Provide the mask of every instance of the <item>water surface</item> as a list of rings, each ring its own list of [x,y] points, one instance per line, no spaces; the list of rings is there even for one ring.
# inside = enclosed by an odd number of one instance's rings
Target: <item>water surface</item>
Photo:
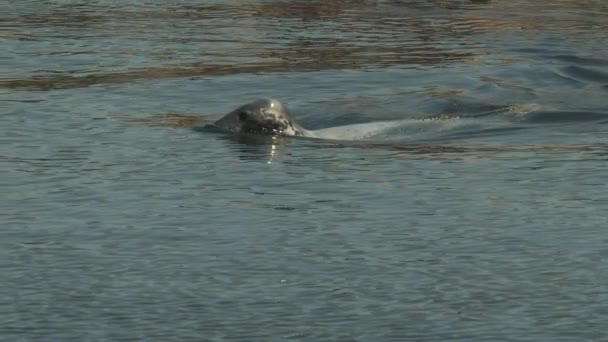
[[[362,341],[599,341],[608,339],[607,198],[608,120],[608,5],[603,1],[184,1],[15,1],[1,4],[0,108],[1,130],[0,331],[1,339],[37,341],[128,340],[223,341],[317,340]],[[283,100],[303,126],[313,129],[397,119],[405,123],[360,142],[286,138],[249,140],[190,128],[194,119],[214,120],[241,104],[265,95]]]

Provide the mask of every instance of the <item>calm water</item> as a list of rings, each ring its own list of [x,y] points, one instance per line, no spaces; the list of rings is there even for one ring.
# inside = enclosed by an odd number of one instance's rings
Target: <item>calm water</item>
[[[0,339],[8,341],[104,341],[151,340],[166,341],[604,341],[608,339],[608,163],[608,5],[604,0],[490,1],[146,1],[5,1],[0,4],[1,221],[0,238]],[[404,124],[361,141],[334,141],[287,138],[250,140],[191,129],[194,118],[216,119],[240,105],[263,95],[284,100],[301,124],[312,129],[401,119]]]

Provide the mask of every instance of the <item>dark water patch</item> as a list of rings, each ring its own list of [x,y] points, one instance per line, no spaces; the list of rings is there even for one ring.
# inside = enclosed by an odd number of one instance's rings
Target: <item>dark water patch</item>
[[[66,26],[64,27],[85,28],[107,21],[107,11],[98,12],[94,6],[84,4],[80,5],[72,4],[73,5],[53,6],[50,2],[44,5],[40,4],[34,5],[33,3],[28,9],[26,5],[4,13],[0,25],[7,27],[23,26],[34,27],[31,25]]]
[[[0,244],[0,250],[4,248],[11,250],[19,250],[20,253],[27,252],[32,252],[37,254],[42,253],[52,253],[58,251],[74,251],[83,250],[80,247],[71,245],[69,243],[58,241],[51,241],[35,240],[31,240],[21,241],[2,241]]]
[[[575,122],[582,122],[599,121],[604,120],[608,117],[608,113],[591,111],[565,111],[567,110],[559,111],[539,110],[528,113],[523,120],[530,123],[545,123],[549,124],[552,123]]]
[[[93,3],[77,5],[71,4],[61,5],[48,3],[44,6],[31,6],[25,10],[21,10],[15,14],[7,14],[1,23],[5,27],[17,27],[38,28],[46,26],[60,28],[91,28],[119,30],[125,26],[138,27],[152,27],[154,22],[163,26],[169,23],[175,24],[180,21],[190,21],[190,25],[202,24],[206,20],[224,19],[222,26],[239,19],[254,18],[259,16],[256,8],[257,4],[252,2],[252,6],[239,6],[232,4],[225,4],[193,5],[187,4],[177,5],[165,4],[161,5],[126,3],[105,4]]]
[[[293,71],[298,71],[301,67],[302,61],[316,65],[315,70],[340,69],[368,69],[398,65],[406,66],[426,66],[446,64],[452,64],[458,62],[473,61],[481,56],[482,52],[469,52],[443,51],[430,46],[426,47],[416,47],[412,48],[407,46],[398,47],[364,46],[359,47],[346,45],[338,41],[324,41],[316,40],[309,43],[303,41],[296,43],[292,49],[281,49],[263,54],[262,57],[270,57],[288,61],[299,61],[292,64]]]
[[[100,84],[117,84],[135,81],[145,79],[164,79],[182,77],[214,76],[230,74],[281,71],[287,70],[286,64],[282,63],[277,64],[264,64],[242,65],[208,65],[163,67],[141,70],[113,72],[97,74],[84,75],[82,76],[65,74],[57,75],[48,75],[32,76],[24,79],[10,80],[0,80],[0,88],[4,88],[22,90],[36,90],[41,91],[57,89],[65,89],[87,87]]]
[[[443,135],[435,139],[459,140],[460,139],[473,139],[483,137],[492,137],[497,138],[501,135],[509,135],[527,128],[523,126],[511,126],[509,127],[483,128],[475,129],[468,129],[460,130],[456,132]]]
[[[328,70],[374,68],[383,66],[427,64],[434,65],[476,58],[474,53],[433,53],[416,56],[405,56],[397,54],[387,54],[379,58],[372,56],[365,58],[352,54],[346,50],[331,53],[308,51],[299,51],[297,62],[290,62],[290,58],[275,52],[268,54],[286,61],[265,62],[245,64],[226,65],[196,64],[161,67],[139,70],[111,72],[79,76],[55,71],[50,75],[40,75],[32,76],[22,79],[0,80],[0,89],[32,90],[39,91],[88,87],[96,85],[125,83],[148,79],[166,79],[173,78],[218,76],[251,73],[300,72]],[[310,60],[302,58],[304,53]]]
[[[608,82],[608,72],[603,71],[594,69],[588,67],[584,67],[575,65],[571,65],[560,69],[560,73],[572,78],[579,80],[588,82],[603,83]]]
[[[439,145],[429,145],[425,144],[421,145],[414,144],[408,145],[404,144],[386,145],[382,145],[402,152],[420,155],[427,155],[440,158],[446,157],[455,158],[467,157],[484,158],[496,158],[502,155],[511,155],[514,153],[520,153],[523,155],[533,155],[539,153],[545,155],[560,155],[568,153],[589,153],[590,157],[588,160],[592,162],[603,158],[608,152],[608,144],[593,144],[561,145],[559,144],[551,145],[509,146],[457,145],[459,144]],[[581,161],[578,156],[574,161]]]
[[[558,70],[555,70],[551,72],[551,76],[557,80],[564,83],[568,84],[573,87],[579,88],[583,88],[587,83],[586,81],[575,78],[563,73]]]
[[[450,118],[454,117],[465,118],[477,118],[494,115],[507,112],[513,109],[514,105],[503,105],[480,102],[476,102],[470,99],[462,98],[461,99],[455,98],[448,98],[443,108],[438,116],[444,118]]]
[[[395,7],[402,7],[410,9],[416,9],[435,10],[440,9],[455,10],[459,10],[463,9],[468,10],[482,9],[485,6],[478,6],[489,4],[492,0],[470,0],[448,1],[435,0],[429,1],[424,1],[408,0],[406,1],[387,1],[385,2]]]
[[[511,51],[519,53],[524,53],[529,54],[534,56],[537,55],[546,53],[546,49],[537,47],[515,47],[511,49]]]
[[[565,62],[575,66],[583,65],[588,66],[599,66],[604,67],[608,66],[608,59],[602,59],[594,57],[587,56],[569,55],[542,55],[546,59],[552,59]],[[536,51],[543,54],[543,51]]]
[[[264,17],[287,18],[299,18],[305,20],[331,19],[340,17],[351,16],[359,16],[363,13],[369,12],[372,1],[366,0],[343,0],[341,1],[272,1],[257,3],[254,7],[256,16]]]

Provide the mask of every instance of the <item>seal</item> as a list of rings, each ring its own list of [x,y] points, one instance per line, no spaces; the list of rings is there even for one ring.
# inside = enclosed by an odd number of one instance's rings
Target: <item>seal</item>
[[[292,119],[288,110],[280,101],[270,98],[262,98],[239,107],[226,115],[209,126],[222,131],[237,135],[246,134],[253,134],[271,136],[287,136],[335,140],[358,140],[370,138],[388,130],[404,125],[405,120],[395,120],[355,124],[312,130],[305,129]]]
[[[241,106],[226,115],[222,118],[214,122],[212,126],[224,131],[235,134],[240,134],[245,133],[254,134],[288,136],[311,137],[317,137],[314,133],[304,128],[298,124],[292,119],[288,110],[281,102],[275,99],[267,98],[262,98]]]

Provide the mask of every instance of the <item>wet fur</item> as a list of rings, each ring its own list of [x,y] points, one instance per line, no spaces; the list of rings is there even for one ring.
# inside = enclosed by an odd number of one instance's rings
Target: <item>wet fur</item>
[[[218,128],[225,131],[236,134],[246,133],[253,134],[272,135],[295,136],[305,136],[312,137],[314,134],[295,123],[291,118],[287,109],[278,100],[272,99],[259,99],[242,106],[229,113],[221,119],[212,124]]]

